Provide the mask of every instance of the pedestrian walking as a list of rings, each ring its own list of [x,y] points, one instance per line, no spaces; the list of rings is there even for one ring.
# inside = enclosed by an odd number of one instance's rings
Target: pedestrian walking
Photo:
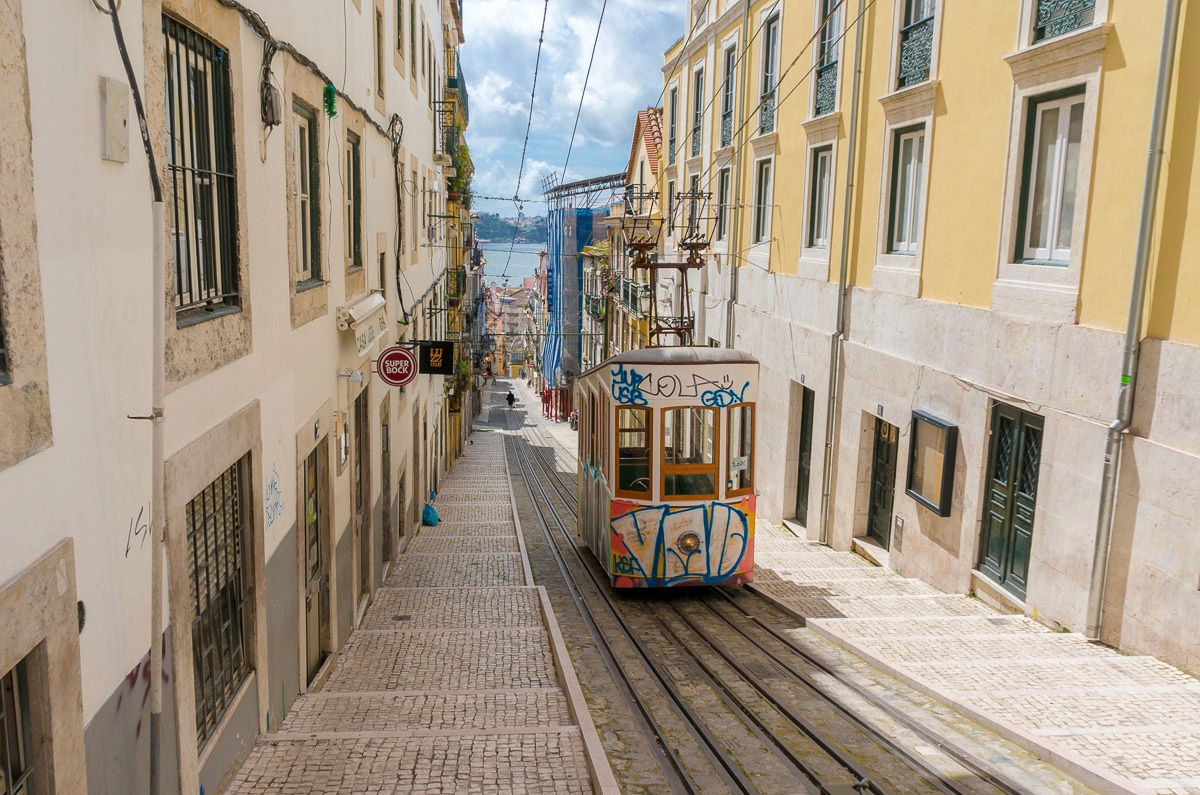
[[[507,394],[505,399],[510,410],[514,405],[516,400],[515,396],[510,389]]]

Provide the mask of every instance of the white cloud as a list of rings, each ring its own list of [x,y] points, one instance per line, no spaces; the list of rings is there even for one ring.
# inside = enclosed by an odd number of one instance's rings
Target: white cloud
[[[520,195],[524,198],[540,197],[542,177],[562,170],[577,112],[579,117],[566,181],[618,172],[624,169],[637,110],[661,102],[663,51],[684,33],[685,0],[608,0],[582,107],[580,103],[603,0],[487,0],[471,0],[464,4],[465,39],[461,57],[471,104],[471,118],[467,136],[476,164],[475,193],[492,196],[513,195],[529,113],[529,100],[543,9],[547,12],[546,27],[537,79],[537,94]],[[508,208],[480,203],[481,210],[507,212]],[[539,211],[531,202],[529,212]]]

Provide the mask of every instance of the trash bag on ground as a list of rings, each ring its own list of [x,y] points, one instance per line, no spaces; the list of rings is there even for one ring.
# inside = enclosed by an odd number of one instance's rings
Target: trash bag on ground
[[[440,520],[438,513],[432,504],[426,503],[422,512],[422,524],[431,527],[436,526]]]

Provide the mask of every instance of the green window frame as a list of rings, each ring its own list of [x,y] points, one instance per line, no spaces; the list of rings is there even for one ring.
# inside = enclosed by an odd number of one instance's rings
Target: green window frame
[[[293,156],[293,174],[295,189],[295,209],[298,282],[303,286],[321,282],[320,243],[320,178],[317,112],[297,99],[293,104],[292,152]]]
[[[344,226],[346,236],[345,253],[347,272],[363,267],[362,241],[362,201],[361,178],[361,139],[354,132],[347,132],[345,164],[346,171],[345,186],[345,203]]]

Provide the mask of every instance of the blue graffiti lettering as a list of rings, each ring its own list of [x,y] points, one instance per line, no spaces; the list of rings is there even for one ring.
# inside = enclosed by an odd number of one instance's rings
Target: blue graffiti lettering
[[[745,393],[749,385],[748,380],[739,392],[726,387],[707,390],[701,394],[701,403],[705,406],[723,408],[743,402]]]
[[[264,501],[266,526],[270,527],[283,511],[284,505],[281,487],[281,482],[276,468],[273,466],[272,476],[266,484]]]
[[[641,385],[646,377],[631,368],[627,370],[623,364],[618,364],[616,369],[609,371],[612,378],[611,392],[614,399],[618,404],[643,406],[648,405],[648,401],[641,389]]]

